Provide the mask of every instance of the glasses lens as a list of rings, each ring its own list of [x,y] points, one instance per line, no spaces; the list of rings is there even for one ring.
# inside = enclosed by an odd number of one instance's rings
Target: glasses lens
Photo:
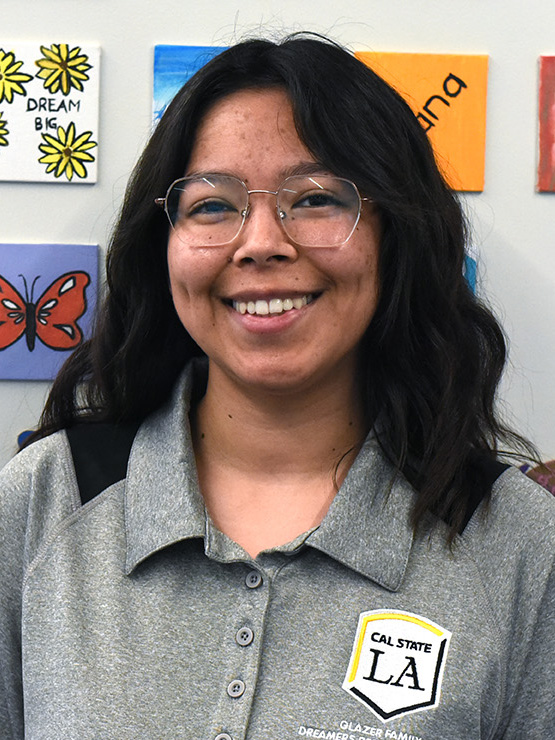
[[[346,242],[352,234],[360,216],[361,200],[355,185],[346,179],[325,175],[293,176],[286,179],[281,186],[278,195],[278,207],[283,226],[289,237],[298,244],[304,246],[327,247],[338,246]]]
[[[245,217],[248,200],[248,195],[245,185],[236,177],[206,174],[199,177],[187,177],[173,183],[167,197],[167,210],[170,221],[180,239],[191,246],[206,247],[223,245],[233,240],[239,232]]]

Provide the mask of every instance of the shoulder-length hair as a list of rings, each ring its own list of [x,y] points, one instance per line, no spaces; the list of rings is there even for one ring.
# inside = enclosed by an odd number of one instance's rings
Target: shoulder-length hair
[[[169,292],[166,256],[168,222],[153,200],[165,193],[170,183],[185,173],[199,123],[212,104],[239,89],[281,87],[290,97],[299,137],[316,158],[332,172],[355,181],[360,191],[378,205],[383,229],[379,257],[380,301],[361,345],[362,401],[369,419],[379,419],[379,443],[397,471],[405,475],[419,493],[414,513],[415,525],[428,509],[449,522],[452,539],[463,524],[476,495],[487,486],[476,461],[495,457],[499,440],[526,444],[497,420],[493,403],[506,355],[503,332],[491,314],[473,295],[463,276],[465,224],[459,203],[438,170],[428,138],[414,114],[400,96],[374,72],[338,45],[315,35],[295,34],[278,43],[254,39],[232,46],[208,63],[180,90],[164,114],[132,175],[107,256],[107,294],[94,336],[71,356],[53,385],[37,436],[42,436],[84,417],[121,422],[140,419],[162,404],[187,360],[203,354],[179,321]]]

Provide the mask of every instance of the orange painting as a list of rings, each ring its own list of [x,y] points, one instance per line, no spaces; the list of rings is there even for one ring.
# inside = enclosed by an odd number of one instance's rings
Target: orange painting
[[[541,192],[555,192],[555,56],[541,56],[540,61],[539,116],[539,156],[537,189]]]
[[[432,143],[438,164],[453,189],[464,191],[482,191],[484,186],[487,89],[488,55],[375,52],[355,52],[355,56],[374,70],[398,91],[412,108]]]

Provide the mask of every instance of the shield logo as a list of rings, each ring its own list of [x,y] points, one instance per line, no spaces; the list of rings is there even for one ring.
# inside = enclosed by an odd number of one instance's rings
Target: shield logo
[[[435,707],[439,704],[442,679],[451,633],[437,624],[416,614],[394,610],[380,611],[361,612],[349,666],[342,688],[364,704],[383,722],[411,713]]]

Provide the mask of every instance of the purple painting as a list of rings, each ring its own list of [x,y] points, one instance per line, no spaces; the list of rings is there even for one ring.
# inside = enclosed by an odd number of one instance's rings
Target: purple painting
[[[0,379],[44,380],[53,378],[65,360],[89,335],[96,306],[98,278],[98,249],[96,245],[0,244]]]

